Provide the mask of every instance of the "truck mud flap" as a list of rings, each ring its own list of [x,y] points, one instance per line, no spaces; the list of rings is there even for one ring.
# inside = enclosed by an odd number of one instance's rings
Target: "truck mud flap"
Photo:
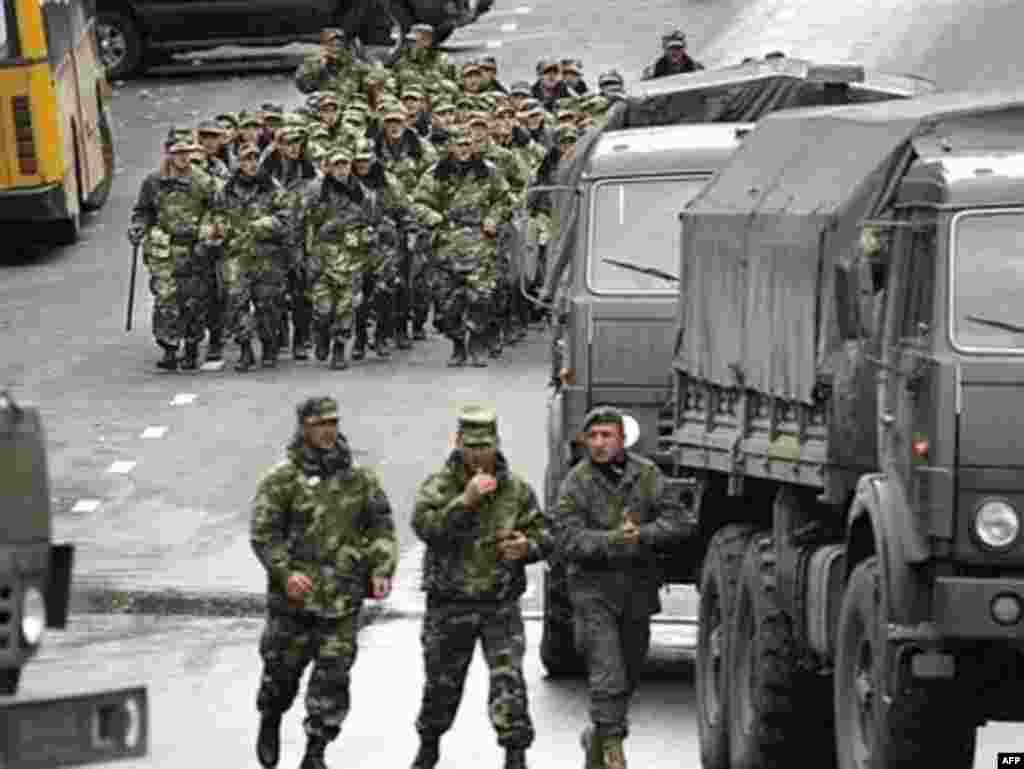
[[[148,704],[146,688],[142,686],[104,692],[53,698],[13,698],[8,701],[0,699],[0,766],[22,769],[40,769],[57,766],[72,766],[147,755],[148,746]]]
[[[61,629],[65,628],[67,623],[74,552],[74,546],[69,544],[51,545],[48,578],[46,592],[47,627]]]

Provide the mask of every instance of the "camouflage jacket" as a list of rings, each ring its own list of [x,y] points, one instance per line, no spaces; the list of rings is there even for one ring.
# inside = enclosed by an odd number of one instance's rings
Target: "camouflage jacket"
[[[308,57],[300,64],[295,76],[296,86],[301,93],[308,94],[317,91],[331,91],[345,102],[354,94],[365,90],[366,77],[371,71],[371,66],[365,62],[357,59],[350,49],[345,48],[339,51],[337,59],[331,62],[325,62],[319,53]]]
[[[319,273],[338,283],[345,283],[371,259],[371,252],[376,246],[375,225],[379,217],[373,196],[351,175],[344,184],[331,177],[323,177],[311,189],[307,206],[305,223],[307,252],[316,263]]]
[[[411,196],[395,175],[386,170],[381,163],[375,160],[371,163],[368,173],[364,176],[359,177],[360,182],[373,193],[379,207],[383,214],[393,220],[398,227],[405,228],[410,224],[412,213],[412,200]]]
[[[456,81],[460,79],[457,68],[451,61],[446,53],[437,49],[421,50],[411,47],[402,50],[390,68],[395,90],[400,93],[408,86],[414,84],[424,87],[431,98],[435,98],[441,93],[443,81]]]
[[[146,265],[172,262],[175,272],[189,272],[194,266],[195,246],[200,236],[200,229],[209,215],[217,191],[211,176],[193,169],[187,176],[171,176],[156,172],[150,174],[143,181],[132,218],[133,224],[141,224],[147,229],[143,249],[143,260]]]
[[[575,600],[596,595],[638,616],[660,612],[658,593],[662,580],[655,551],[672,546],[685,534],[682,506],[668,489],[655,463],[640,455],[627,451],[627,461],[618,480],[614,481],[587,457],[573,467],[561,484],[556,510],[550,517],[556,544],[555,556],[567,564],[570,588]],[[627,510],[640,527],[640,543],[625,545],[618,530],[624,522]]]
[[[376,143],[376,153],[379,163],[400,182],[405,192],[410,195],[415,189],[426,170],[437,161],[436,151],[430,143],[421,139],[415,130],[406,128],[397,143],[392,144],[385,139],[382,132]]]
[[[500,602],[518,599],[526,588],[525,565],[547,558],[551,545],[546,525],[535,494],[528,482],[510,471],[505,457],[499,453],[496,473],[497,489],[485,497],[475,512],[464,507],[464,489],[468,480],[460,451],[451,453],[441,470],[429,476],[417,489],[413,521],[414,531],[427,546],[423,564],[422,588],[432,599],[450,601],[487,601]],[[515,529],[523,532],[530,544],[527,559],[510,563],[498,558],[498,533],[500,529]]]
[[[429,169],[420,181],[413,196],[413,211],[420,223],[435,230],[435,252],[441,257],[462,242],[459,233],[468,221],[496,227],[511,220],[509,185],[491,164],[479,158],[462,165],[448,157]]]
[[[493,141],[489,141],[482,150],[482,157],[493,164],[503,175],[510,188],[510,194],[515,208],[521,208],[525,206],[525,190],[530,180],[530,172],[521,159],[511,148],[507,148]]]
[[[269,605],[283,610],[289,606],[286,591],[287,578],[293,573],[305,574],[314,584],[302,608],[326,616],[341,616],[356,610],[366,595],[368,576],[393,576],[397,563],[397,546],[390,504],[374,470],[353,465],[347,444],[343,438],[329,455],[305,447],[299,434],[289,447],[286,459],[269,470],[260,481],[254,498],[250,545],[268,574]]]
[[[287,244],[291,215],[288,198],[277,182],[267,174],[261,173],[250,179],[239,170],[231,178],[217,196],[213,206],[213,221],[223,226],[225,233],[223,244],[223,257],[245,269],[267,269],[286,266],[289,258]]]
[[[273,152],[264,159],[260,169],[271,176],[280,185],[288,211],[288,230],[285,240],[294,264],[300,261],[304,253],[305,240],[304,231],[304,222],[306,206],[311,191],[319,177],[316,168],[308,158],[303,157],[296,161],[291,161],[285,158],[278,152]]]

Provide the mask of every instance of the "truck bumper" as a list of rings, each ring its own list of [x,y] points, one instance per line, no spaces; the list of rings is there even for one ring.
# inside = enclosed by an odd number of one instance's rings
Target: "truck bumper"
[[[938,635],[944,639],[979,640],[1024,640],[1024,615],[1012,624],[1002,624],[995,619],[994,608],[997,599],[1005,597],[1016,600],[1019,606],[1024,607],[1024,579],[990,579],[959,577],[938,577],[933,590],[934,625]]]
[[[0,223],[52,222],[66,219],[68,214],[64,197],[64,188],[60,183],[34,187],[9,189],[0,193]]]

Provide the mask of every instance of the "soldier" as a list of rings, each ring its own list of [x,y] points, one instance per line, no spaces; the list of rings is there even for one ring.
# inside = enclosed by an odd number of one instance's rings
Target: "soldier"
[[[154,298],[152,326],[154,335],[165,356],[156,366],[164,371],[176,371],[179,365],[178,352],[181,340],[185,339],[185,353],[180,365],[185,371],[198,368],[198,346],[204,335],[207,283],[204,279],[202,261],[195,252],[201,226],[207,217],[216,191],[209,176],[195,170],[189,156],[200,147],[190,142],[172,139],[165,144],[165,156],[158,171],[150,174],[143,180],[133,214],[128,236],[133,245],[143,244],[143,261],[151,275],[150,288]]]
[[[687,40],[685,34],[680,30],[676,29],[663,37],[662,42],[663,54],[651,65],[644,69],[645,79],[651,79],[684,73],[688,73],[704,69],[703,65],[691,58],[687,51]]]
[[[582,76],[583,72],[582,62],[577,59],[562,59],[560,63],[565,83],[571,95],[582,96],[589,92],[589,88]]]
[[[219,157],[226,143],[226,131],[215,121],[207,120],[200,123],[196,132],[199,145],[203,148],[204,156],[201,168],[216,179],[222,184],[226,182],[230,175],[230,171],[227,164]]]
[[[524,104],[524,108],[518,114],[530,138],[548,151],[555,143],[553,133],[545,124],[545,109],[535,100],[530,100]]]
[[[570,595],[578,631],[577,643],[587,667],[591,726],[584,730],[581,740],[589,769],[626,769],[623,741],[628,735],[628,707],[649,648],[651,616],[661,610],[659,595],[661,579],[655,550],[674,546],[686,533],[681,506],[669,489],[655,463],[626,449],[624,421],[621,412],[609,407],[597,407],[586,416],[583,427],[590,455],[572,468],[560,487],[556,510],[552,518],[558,556],[567,563]]]
[[[398,105],[387,110],[384,115],[383,130],[376,143],[375,152],[383,167],[399,180],[407,194],[414,190],[423,174],[437,160],[432,146],[420,138],[416,131],[405,126],[407,116],[404,110]]]
[[[613,102],[625,99],[624,78],[616,69],[600,74],[598,84],[601,95]]]
[[[469,96],[481,95],[484,81],[483,75],[483,71],[479,63],[472,61],[464,63],[461,70],[462,82],[462,92]]]
[[[338,433],[338,409],[335,399],[322,397],[308,399],[297,407],[298,427],[288,447],[286,459],[273,467],[260,481],[253,504],[250,544],[268,576],[267,622],[259,644],[263,667],[256,705],[261,715],[256,754],[262,767],[277,767],[281,718],[294,702],[304,669],[312,661],[314,665],[307,688],[305,728],[307,745],[300,769],[326,769],[324,750],[337,737],[350,708],[350,673],[356,654],[360,611],[365,598],[382,599],[388,596],[397,562],[397,547],[390,503],[374,470],[354,465],[346,438]]]
[[[265,124],[262,118],[256,113],[248,112],[243,111],[240,115],[239,122],[239,134],[237,142],[239,148],[244,144],[256,144],[262,153],[269,143],[264,130]]]
[[[324,93],[317,103],[319,121],[327,129],[327,138],[329,143],[335,143],[340,140],[343,128],[341,121],[340,100],[334,93]]]
[[[288,343],[287,311],[290,306],[293,329],[291,343],[293,360],[307,360],[311,339],[312,306],[311,302],[312,268],[305,247],[304,218],[307,198],[318,177],[316,167],[306,151],[306,130],[298,126],[282,129],[274,151],[262,160],[261,169],[277,182],[285,193],[289,210],[289,228],[286,240],[287,250],[287,302],[283,318],[280,339],[282,346]]]
[[[444,99],[434,104],[431,113],[431,132],[428,139],[439,154],[444,152],[448,141],[449,131],[454,125],[456,110],[455,106],[450,100]]]
[[[526,752],[534,738],[522,668],[525,645],[525,635],[519,599],[526,587],[525,565],[545,559],[550,547],[548,532],[534,492],[526,480],[511,471],[506,457],[500,452],[496,414],[485,408],[469,405],[460,410],[455,448],[439,472],[432,474],[418,487],[413,520],[414,531],[427,546],[423,567],[423,588],[427,595],[422,637],[426,681],[416,726],[421,742],[412,769],[433,769],[439,760],[439,741],[453,723],[462,695],[466,675],[479,638],[490,672],[488,711],[500,745],[505,748],[505,769],[526,769]]]
[[[295,76],[296,86],[303,94],[315,91],[333,91],[342,101],[347,101],[353,94],[364,91],[366,77],[372,67],[357,57],[351,44],[347,43],[345,34],[340,28],[323,28],[320,39],[322,51],[309,57],[299,66]]]
[[[557,100],[571,95],[569,90],[561,75],[560,61],[553,59],[538,62],[538,71],[539,77],[532,87],[532,94],[542,105],[548,111],[554,111]]]
[[[482,77],[481,92],[496,92],[504,94],[508,93],[507,88],[497,79],[498,65],[495,56],[485,56],[480,61]]]
[[[538,273],[537,279],[542,281],[546,271],[546,249],[554,234],[554,221],[557,217],[551,192],[546,190],[539,190],[530,194],[527,206],[531,220],[531,228],[540,249]],[[572,125],[559,126],[556,133],[557,143],[547,154],[539,169],[533,186],[551,186],[558,183],[557,173],[560,169],[569,165],[575,156],[578,137],[578,130]]]
[[[261,364],[267,368],[276,367],[279,350],[279,331],[286,283],[290,218],[289,202],[278,183],[268,174],[260,169],[260,149],[254,144],[245,144],[239,151],[239,168],[216,198],[213,228],[206,240],[205,249],[222,251],[224,281],[227,288],[230,323],[235,340],[240,345],[240,358],[234,369],[240,372],[247,372],[255,364],[252,337],[257,334],[261,343]]]
[[[413,41],[413,46],[403,48],[391,67],[398,89],[406,87],[408,78],[419,79],[423,81],[433,96],[441,81],[456,79],[458,71],[446,54],[434,46],[434,28],[429,24],[419,23],[412,26],[407,37]]]
[[[510,86],[509,90],[509,94],[511,105],[517,112],[523,108],[524,102],[532,96],[532,92],[530,84],[525,81],[517,81]]]
[[[446,274],[445,297],[439,325],[453,343],[453,353],[447,364],[451,367],[462,367],[468,360],[474,367],[487,367],[487,361],[479,356],[485,352],[492,303],[497,284],[495,245],[498,226],[508,220],[508,186],[493,166],[480,158],[473,158],[472,138],[460,129],[452,132],[448,157],[434,165],[422,178],[414,195],[414,211],[420,223],[434,230],[433,246],[435,254]]]
[[[406,127],[415,131],[422,138],[428,138],[431,132],[431,114],[426,108],[426,102],[422,90],[415,86],[410,86],[403,91],[401,98],[402,105],[407,114]]]
[[[353,312],[363,300],[361,293],[357,296],[357,279],[367,261],[370,250],[376,247],[376,235],[373,229],[372,201],[367,191],[351,174],[352,157],[347,149],[334,149],[327,154],[324,164],[324,176],[312,192],[306,219],[306,242],[308,251],[317,260],[318,276],[312,292],[316,360],[324,361],[331,355],[330,367],[335,370],[347,369],[347,344],[352,332]]]

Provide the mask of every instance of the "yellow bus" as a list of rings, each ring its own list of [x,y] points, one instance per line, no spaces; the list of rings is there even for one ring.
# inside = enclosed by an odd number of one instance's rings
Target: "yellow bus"
[[[78,238],[82,212],[100,208],[109,196],[115,166],[109,104],[111,93],[100,58],[94,30],[95,0],[0,0],[3,10],[0,16],[0,226],[11,223],[46,223],[48,236],[60,243],[72,243]]]

